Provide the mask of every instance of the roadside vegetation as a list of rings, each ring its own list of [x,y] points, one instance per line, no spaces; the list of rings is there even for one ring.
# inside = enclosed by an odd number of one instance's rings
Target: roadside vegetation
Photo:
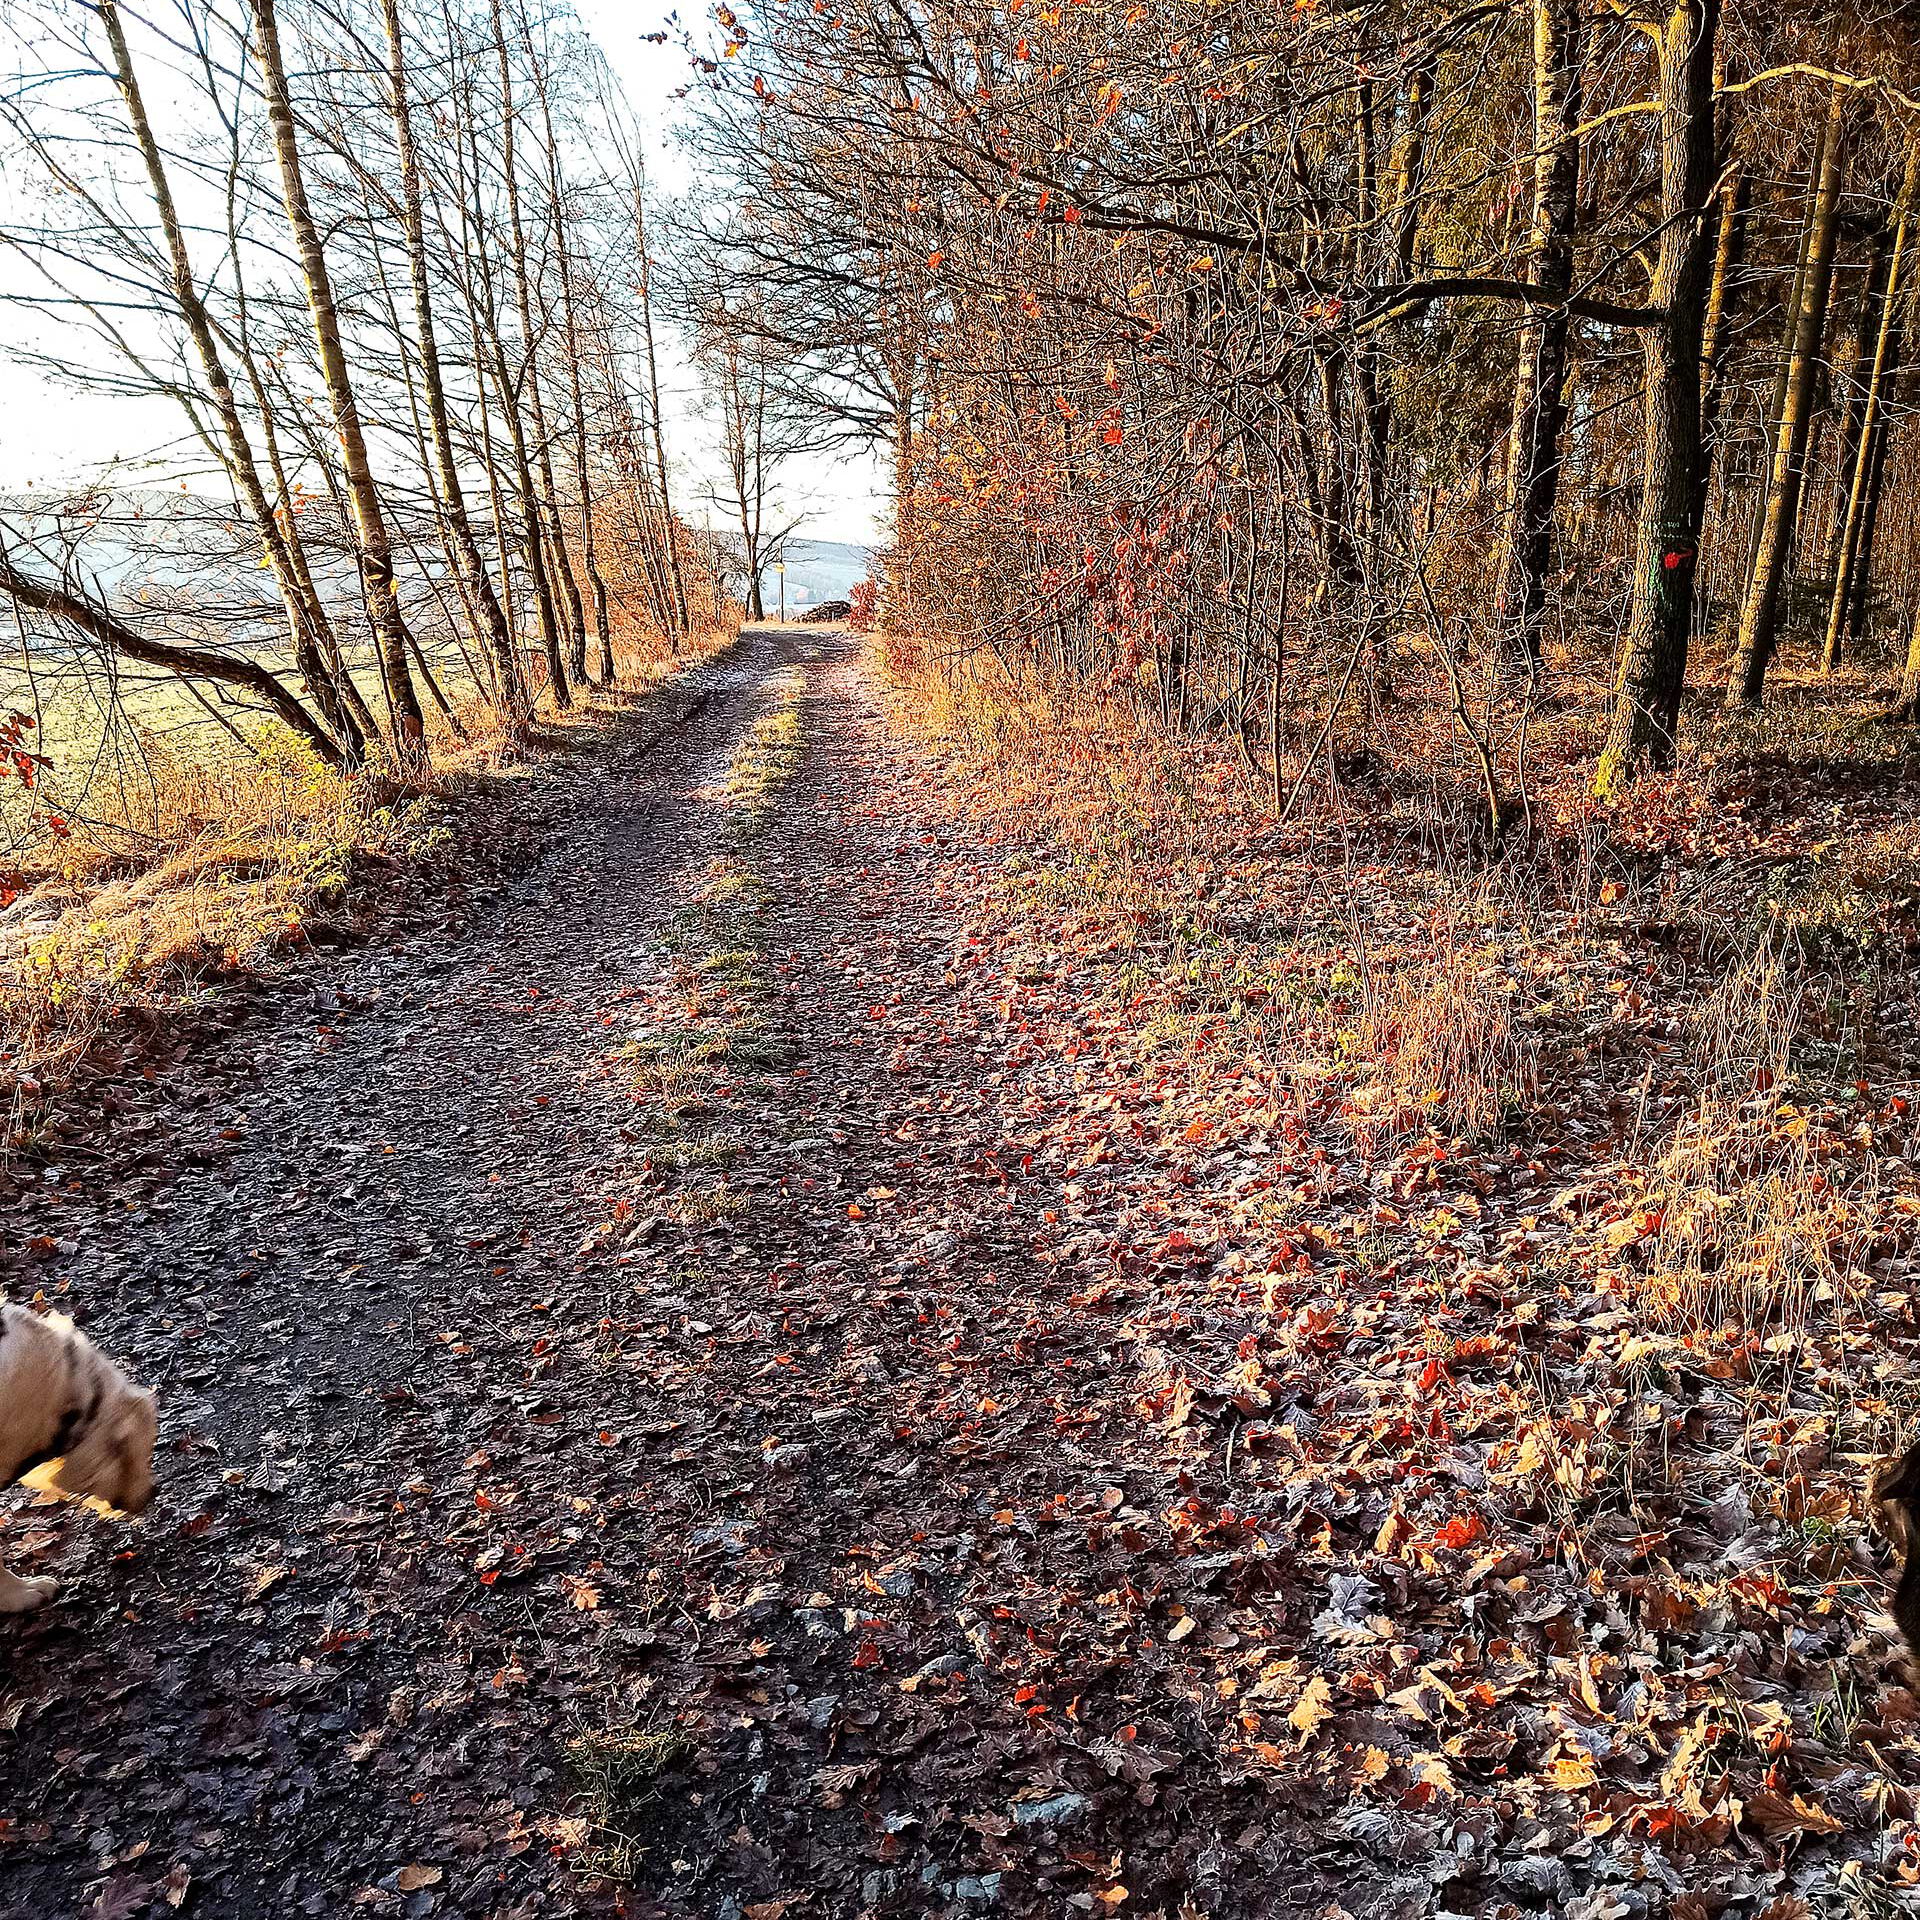
[[[14,827],[15,859],[0,875],[0,1153],[51,1146],[71,1120],[62,1099],[97,1054],[119,1057],[138,1031],[169,1024],[222,982],[270,979],[316,947],[402,930],[446,911],[448,890],[528,855],[555,827],[533,820],[527,783],[553,764],[604,744],[610,728],[638,723],[634,710],[672,703],[668,681],[732,645],[732,632],[714,627],[671,649],[644,632],[616,642],[619,679],[526,727],[505,728],[491,705],[475,699],[430,733],[431,767],[402,777],[328,767],[270,723],[236,739],[213,727],[176,727],[163,738],[119,716],[121,739],[95,737],[92,756],[58,752],[33,788],[0,789],[0,823]]]
[[[461,857],[462,797],[592,733],[594,717],[716,646],[735,623],[742,556],[685,518],[662,410],[649,189],[638,129],[603,58],[572,17],[502,0],[432,10],[393,1],[340,11],[185,0],[154,15],[32,4],[8,20],[14,83],[0,100],[0,148],[14,190],[5,220],[8,351],[46,377],[112,394],[169,446],[75,484],[21,488],[0,504],[0,1109],[0,1151],[35,1132],[35,1107],[125,1010],[167,1008],[213,973],[258,971],[310,941],[417,909],[425,870]],[[70,472],[73,449],[53,446],[46,467]]]
[[[1435,752],[1336,727],[1313,776],[1315,805],[1291,808],[1230,743],[1125,725],[1122,700],[1071,705],[1012,685],[995,665],[896,636],[886,643],[899,724],[935,744],[954,805],[1012,853],[966,902],[976,952],[1005,958],[1009,1023],[1050,1106],[1068,1179],[1048,1258],[1113,1248],[1115,1286],[1158,1276],[1128,1307],[1133,1334],[1182,1355],[1146,1418],[1165,1419],[1269,1527],[1298,1526],[1355,1599],[1297,1658],[1240,1681],[1247,1710],[1221,1736],[1230,1775],[1335,1796],[1349,1840],[1372,1819],[1438,1843],[1431,1815],[1484,1818],[1513,1844],[1609,1834],[1557,1892],[1664,1877],[1675,1895],[1751,1841],[1772,1869],[1752,1883],[1817,1912],[1876,1913],[1920,1872],[1904,1783],[1919,1709],[1888,1601],[1897,1566],[1870,1512],[1868,1470],[1920,1433],[1920,1348],[1908,1283],[1920,1228],[1911,820],[1888,810],[1881,783],[1905,762],[1832,691],[1758,745],[1748,722],[1701,726],[1702,747],[1614,813],[1578,801],[1490,851],[1430,778]],[[1577,1668],[1579,1706],[1557,1742],[1534,1737]],[[1858,791],[1863,832],[1814,796]]]

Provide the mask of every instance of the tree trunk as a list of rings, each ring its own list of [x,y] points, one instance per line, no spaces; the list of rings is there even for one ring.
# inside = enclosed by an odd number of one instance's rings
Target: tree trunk
[[[583,348],[567,234],[563,183],[544,72],[538,90],[545,136],[550,220],[558,264],[573,424],[572,440],[578,492],[582,560],[592,602],[601,683],[610,685],[615,677],[608,596],[600,568],[593,511],[591,472],[582,368]]]
[[[1810,216],[1805,284],[1795,321],[1758,550],[1741,620],[1736,656],[1727,694],[1729,706],[1759,704],[1767,669],[1777,645],[1790,559],[1804,483],[1807,445],[1833,272],[1833,251],[1841,182],[1843,93],[1837,86],[1832,93],[1818,186]]]
[[[116,67],[116,78],[156,204],[167,252],[174,299],[199,361],[226,446],[225,464],[254,524],[283,602],[296,666],[314,696],[337,749],[334,757],[351,767],[362,759],[367,741],[347,703],[313,619],[289,540],[267,497],[210,317],[198,291],[184,233],[163,160],[149,120],[115,0],[100,0],[97,9],[108,36]]]
[[[585,633],[583,609],[569,562],[554,489],[549,431],[539,374],[532,306],[532,290],[519,193],[516,124],[510,61],[500,0],[491,0],[491,17],[497,51],[502,107],[502,175],[506,191],[511,259],[521,340],[521,382],[534,427],[534,468],[538,484],[532,513],[545,549],[545,572],[557,611],[565,614],[568,663],[576,679],[585,678]],[[566,705],[564,683],[557,683],[556,700]]]
[[[1353,354],[1353,376],[1364,467],[1361,490],[1367,537],[1377,545],[1382,533],[1381,521],[1386,492],[1388,456],[1392,425],[1392,409],[1381,374],[1379,349],[1369,342],[1356,347]],[[1355,88],[1354,110],[1356,255],[1378,250],[1375,227],[1379,212],[1376,161],[1375,95],[1371,80],[1363,77]]]
[[[665,536],[665,561],[672,592],[677,636],[686,637],[692,632],[692,617],[679,550],[678,529],[673,508],[662,421],[661,393],[651,295],[651,264],[648,244],[644,177],[636,172],[633,184],[638,287],[648,385],[648,432],[653,456]]]
[[[4,552],[0,552],[0,590],[21,606],[63,621],[117,654],[146,665],[157,665],[185,678],[208,678],[257,694],[328,766],[343,766],[344,756],[332,736],[272,672],[241,656],[150,640],[89,600],[21,573]]]
[[[1907,724],[1920,722],[1920,610],[1917,610],[1910,633],[1900,688],[1894,703],[1881,717],[1888,722]]]
[[[480,621],[482,639],[491,658],[503,706],[514,725],[525,721],[527,704],[509,627],[472,527],[453,441],[430,290],[420,176],[414,140],[399,0],[381,0],[389,63],[390,109],[399,168],[402,220],[412,295],[418,357],[444,517],[458,570]]]
[[[1732,275],[1741,262],[1751,177],[1741,166],[1721,183],[1720,213],[1709,292],[1702,349],[1702,485],[1710,478],[1719,435],[1719,418],[1723,387],[1720,375],[1726,303]]]
[[[1690,639],[1704,497],[1701,486],[1700,372],[1711,250],[1707,216],[1715,169],[1713,75],[1720,0],[1679,0],[1657,31],[1661,223],[1650,301],[1660,317],[1646,330],[1645,459],[1631,615],[1617,677],[1609,732],[1596,770],[1595,791],[1604,798],[1619,794],[1642,770],[1672,763]]]
[[[1897,366],[1900,304],[1905,297],[1906,254],[1916,186],[1920,181],[1920,148],[1910,148],[1895,211],[1894,228],[1879,294],[1874,348],[1861,410],[1844,519],[1835,557],[1833,585],[1822,649],[1822,671],[1833,672],[1845,644],[1860,597],[1855,592],[1856,574],[1864,570],[1868,555],[1866,539],[1878,474],[1885,469],[1881,452],[1886,392]]]
[[[359,560],[375,639],[395,716],[395,753],[403,765],[425,757],[425,724],[407,658],[408,633],[397,597],[390,545],[342,341],[337,310],[322,243],[307,198],[277,27],[275,0],[251,0],[268,115],[281,178],[284,205],[300,261],[321,366],[341,448]]]
[[[1539,664],[1561,463],[1560,440],[1565,425],[1570,317],[1564,307],[1528,308],[1521,336],[1514,405],[1508,495],[1508,539],[1502,581],[1502,609],[1524,659]],[[1584,32],[1576,0],[1534,0],[1535,175],[1530,280],[1562,300],[1572,291],[1580,148],[1575,137],[1581,111]]]
[[[1809,494],[1803,500],[1800,518],[1802,551],[1812,548],[1810,566],[1815,578],[1830,583],[1838,566],[1847,513],[1850,484],[1863,440],[1865,387],[1873,356],[1882,293],[1890,260],[1891,230],[1883,226],[1870,236],[1865,282],[1843,333],[1824,362],[1824,378],[1817,382],[1806,462]],[[1812,475],[1822,474],[1818,537],[1813,536]],[[1830,313],[1841,305],[1836,292],[1829,295]]]
[[[468,245],[473,275],[465,284],[475,365],[491,382],[506,425],[518,501],[517,532],[523,563],[533,593],[536,617],[551,695],[558,710],[568,710],[572,705],[554,600],[543,554],[545,545],[517,387],[508,368],[498,314],[498,299],[484,232]],[[483,173],[478,150],[475,115],[470,109],[464,117],[470,165],[464,168],[466,190],[476,193]],[[496,536],[504,542],[504,520],[492,460],[488,458],[489,482],[494,489]],[[490,433],[488,410],[483,395],[481,417],[483,433]],[[478,282],[479,299],[473,298],[473,280]],[[503,545],[502,576],[508,577]]]
[[[1762,459],[1768,458],[1777,438],[1787,390],[1792,359],[1791,349],[1802,306],[1807,277],[1812,226],[1811,213],[1827,148],[1828,130],[1824,121],[1807,181],[1807,216],[1801,220],[1795,267],[1788,296],[1781,309],[1783,317],[1780,348],[1764,429]],[[1766,474],[1757,475],[1744,578],[1750,583],[1756,566],[1764,530],[1767,504]]]
[[[1903,311],[1896,319],[1888,353],[1888,363],[1881,382],[1881,401],[1878,430],[1871,440],[1865,500],[1858,534],[1841,644],[1855,643],[1869,630],[1868,614],[1876,535],[1890,447],[1893,437],[1890,410],[1897,391],[1907,341],[1915,325],[1911,273],[1907,275],[1909,291]]]
[[[1437,58],[1429,46],[1418,53],[1407,75],[1399,128],[1390,163],[1393,222],[1394,261],[1400,281],[1411,278],[1419,225],[1420,194],[1423,182],[1425,147]]]

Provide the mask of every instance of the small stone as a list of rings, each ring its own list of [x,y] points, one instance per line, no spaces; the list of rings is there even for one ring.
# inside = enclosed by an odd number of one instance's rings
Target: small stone
[[[1015,1823],[1024,1828],[1051,1828],[1067,1824],[1079,1818],[1091,1809],[1092,1801],[1083,1794],[1068,1792],[1042,1801],[1014,1803],[1009,1810]]]
[[[918,1680],[943,1678],[966,1669],[972,1664],[968,1656],[957,1653],[947,1653],[929,1661],[917,1671],[914,1677]]]

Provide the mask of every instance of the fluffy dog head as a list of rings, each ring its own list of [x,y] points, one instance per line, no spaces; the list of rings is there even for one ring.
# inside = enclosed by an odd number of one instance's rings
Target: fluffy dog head
[[[153,1494],[152,1458],[157,1436],[156,1400],[151,1391],[132,1386],[114,1370],[105,1368],[100,1400],[91,1421],[84,1424],[50,1478],[54,1487],[71,1497],[96,1500],[118,1512],[137,1516],[147,1509]]]

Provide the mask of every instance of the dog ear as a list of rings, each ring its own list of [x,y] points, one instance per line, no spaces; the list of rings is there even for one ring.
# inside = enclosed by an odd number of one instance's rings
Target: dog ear
[[[1904,1552],[1911,1552],[1917,1510],[1920,1506],[1920,1442],[1916,1442],[1898,1457],[1884,1460],[1871,1472],[1868,1488],[1868,1504],[1872,1519],[1895,1546]]]
[[[158,1427],[153,1394],[148,1390],[123,1387],[111,1393],[84,1432],[80,1434],[53,1477],[53,1486],[72,1497],[97,1499],[115,1511],[134,1514],[144,1511],[152,1492],[151,1458]]]

